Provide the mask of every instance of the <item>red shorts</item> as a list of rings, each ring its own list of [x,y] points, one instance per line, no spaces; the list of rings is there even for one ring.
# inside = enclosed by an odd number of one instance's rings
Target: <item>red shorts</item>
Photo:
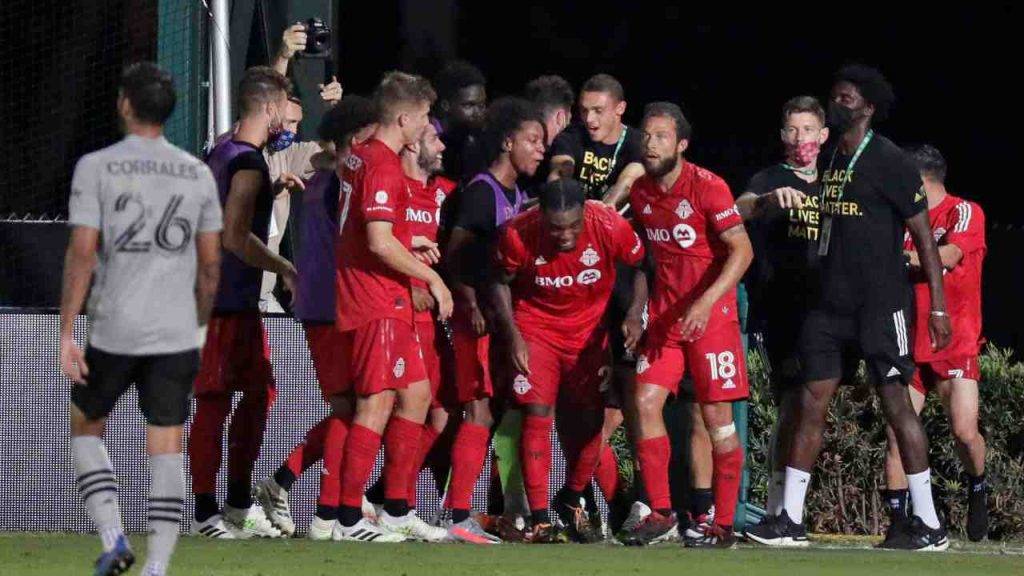
[[[346,392],[349,387],[341,378],[343,368],[340,356],[338,352],[342,344],[342,333],[332,324],[307,322],[303,323],[303,327],[315,372],[323,397],[327,402],[331,396]]]
[[[478,336],[460,327],[455,327],[453,334],[453,341],[455,364],[455,383],[457,391],[457,400],[460,405],[473,401],[493,397],[494,389],[490,371],[489,351],[491,339],[489,335]]]
[[[668,389],[671,393],[676,394],[683,375],[688,371],[693,379],[695,398],[699,403],[712,403],[730,401],[747,398],[749,391],[744,351],[738,322],[733,321],[720,324],[694,342],[686,342],[674,337],[657,338],[649,336],[641,347],[637,362],[637,382],[657,385]]]
[[[965,356],[946,360],[918,363],[910,385],[924,396],[939,382],[954,379],[965,379],[977,381],[981,378],[978,365],[977,356]]]
[[[270,357],[270,348],[259,310],[254,310],[214,316],[209,321],[206,342],[202,352],[201,366],[194,385],[195,395],[253,391],[274,390],[275,384]]]
[[[416,321],[416,328],[423,354],[425,370],[431,387],[431,408],[441,408],[454,406],[457,402],[451,381],[450,372],[451,353],[442,338],[438,338],[437,325],[432,320]]]
[[[533,337],[524,335],[529,353],[529,376],[517,374],[513,381],[512,388],[514,401],[520,405],[536,404],[550,406],[564,406],[586,409],[600,409],[604,407],[603,390],[610,381],[612,374],[610,350],[606,338],[589,345],[580,350],[563,350],[553,345],[551,337]]]
[[[414,326],[410,323],[390,317],[371,321],[354,329],[341,333],[338,351],[340,359],[339,381],[343,383],[343,390],[359,396],[370,396],[384,391],[405,389],[411,384],[427,379],[423,356]]]

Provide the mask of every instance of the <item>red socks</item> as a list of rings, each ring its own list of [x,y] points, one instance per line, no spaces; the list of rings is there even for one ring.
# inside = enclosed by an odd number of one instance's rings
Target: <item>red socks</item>
[[[671,509],[671,501],[668,474],[668,466],[671,454],[671,447],[667,435],[640,441],[637,447],[637,456],[641,475],[652,509],[657,510]]]
[[[483,467],[489,447],[490,430],[486,427],[463,421],[455,438],[452,453],[452,469],[448,490],[447,507],[454,510],[471,510],[471,500],[474,487]]]
[[[549,503],[549,476],[552,458],[550,432],[554,418],[524,415],[520,445],[520,457],[523,475],[524,486],[531,511],[540,510],[547,510]]]
[[[604,445],[601,451],[600,458],[595,473],[595,478],[599,487],[605,498],[609,502],[616,496],[619,482],[618,463],[613,449],[609,445]]]
[[[380,435],[367,428],[357,424],[353,424],[350,429],[344,451],[344,456],[340,478],[340,505],[360,509],[367,482],[371,474],[382,440]]]
[[[197,494],[214,494],[216,490],[216,478],[222,462],[222,442],[224,425],[231,408],[231,397],[227,394],[211,394],[196,396],[196,412],[190,430],[188,442],[188,453],[192,483],[192,493]]]
[[[323,457],[324,451],[324,444],[329,422],[333,418],[329,415],[319,422],[307,432],[302,442],[295,446],[288,456],[284,464],[297,478],[317,461]]]
[[[713,454],[713,484],[715,511],[715,523],[722,526],[732,526],[738,498],[738,492],[741,481],[744,459],[742,447],[738,447],[729,452]]]
[[[411,469],[408,484],[407,501],[410,508],[415,509],[417,505],[417,483],[420,471],[424,466],[425,461],[434,444],[440,435],[433,427],[428,424],[424,424],[420,435],[419,450],[414,461],[414,465]]]
[[[571,465],[568,471],[567,487],[572,491],[581,492],[585,490],[593,478],[601,456],[602,445],[601,431],[599,427],[588,440],[580,447],[578,452],[570,460]]]
[[[384,437],[385,459],[382,474],[385,480],[385,499],[390,500],[406,500],[409,490],[409,484],[414,470],[418,471],[416,459],[419,453],[421,435],[424,425],[396,416],[392,416],[387,426]]]
[[[304,461],[312,456],[312,451],[308,449],[311,443],[309,439],[317,429],[322,428],[317,434],[319,438],[319,452],[323,459],[323,469],[321,473],[321,483],[317,503],[322,506],[335,507],[339,506],[341,489],[341,466],[351,422],[337,417],[328,416],[307,434],[307,448],[303,457]]]

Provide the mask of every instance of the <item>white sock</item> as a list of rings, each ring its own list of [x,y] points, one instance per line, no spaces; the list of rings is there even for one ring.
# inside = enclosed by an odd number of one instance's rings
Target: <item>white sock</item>
[[[785,484],[785,471],[773,471],[769,481],[766,508],[767,513],[776,516],[780,515],[783,509],[783,492]]]
[[[117,494],[117,483],[108,454],[101,438],[94,436],[79,436],[72,439],[72,452],[78,492],[100,535],[104,550],[108,552],[113,549],[117,540],[124,534]]]
[[[805,498],[808,489],[811,476],[809,472],[802,471],[791,467],[786,467],[784,483],[783,509],[785,510],[792,521],[798,524],[802,524]]]
[[[932,488],[929,468],[919,473],[907,475],[911,500],[913,503],[913,514],[921,518],[925,525],[933,529],[939,528],[940,523],[935,510],[932,494]]]
[[[148,508],[148,525],[149,531],[147,553],[147,563],[144,570],[144,576],[161,576],[165,573],[177,542],[184,503],[183,455],[180,453],[155,455],[150,457],[151,484]]]

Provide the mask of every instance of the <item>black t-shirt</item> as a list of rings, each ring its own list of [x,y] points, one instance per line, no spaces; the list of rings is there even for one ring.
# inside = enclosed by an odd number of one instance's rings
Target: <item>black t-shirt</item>
[[[827,310],[848,313],[865,307],[882,312],[891,312],[908,304],[911,297],[911,285],[903,257],[904,221],[927,209],[926,200],[918,170],[900,148],[886,138],[876,134],[864,150],[850,174],[847,169],[853,155],[836,154],[832,162],[835,144],[822,152],[819,158],[819,169],[824,189],[822,227],[826,216],[832,214],[832,228],[828,254],[821,259],[821,306]],[[845,178],[846,182],[841,200],[838,196],[841,183]]]
[[[479,285],[486,279],[490,265],[491,251],[497,236],[496,209],[494,190],[486,181],[478,181],[462,187],[452,196],[453,202],[447,212],[441,217],[446,229],[462,228],[474,234],[476,240],[468,244],[463,251],[460,269],[468,272],[471,276],[461,280]],[[514,204],[516,199],[516,191],[505,187],[498,182],[509,204]]]
[[[789,304],[802,308],[811,298],[817,279],[813,274],[817,266],[817,259],[819,213],[817,212],[820,190],[818,182],[810,183],[800,178],[794,171],[779,164],[775,164],[755,174],[745,189],[760,197],[779,188],[790,187],[803,192],[808,198],[804,208],[784,210],[774,203],[767,206],[762,215],[748,226],[756,255],[753,268],[754,284],[762,297],[773,306]]]
[[[607,144],[591,140],[589,133],[583,124],[573,123],[559,134],[552,144],[549,158],[562,155],[572,157],[574,161],[574,179],[580,182],[589,199],[601,199],[607,188],[615,183],[625,167],[631,163],[641,163],[643,158],[643,141],[639,130],[623,125],[625,134],[620,147],[618,142]]]
[[[487,168],[483,166],[482,153],[479,143],[479,134],[475,131],[462,128],[442,132],[441,139],[446,148],[443,154],[443,172],[450,178],[458,182],[473,176],[480,171]]]
[[[243,152],[232,158],[227,167],[229,187],[231,181],[236,173],[243,170],[255,170],[261,173],[261,187],[255,201],[251,231],[265,243],[267,242],[274,197],[272,184],[269,173],[269,168],[263,155],[259,150],[255,149]]]

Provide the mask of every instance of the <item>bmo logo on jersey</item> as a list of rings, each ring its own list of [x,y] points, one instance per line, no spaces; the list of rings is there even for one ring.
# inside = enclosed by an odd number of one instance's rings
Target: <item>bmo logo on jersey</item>
[[[406,213],[406,219],[408,222],[424,224],[433,224],[435,220],[435,215],[426,210],[418,210],[408,206]]]
[[[684,249],[692,246],[695,242],[697,238],[696,230],[687,224],[678,224],[673,228],[672,233],[673,239]]]
[[[576,279],[576,282],[581,285],[590,285],[599,281],[602,276],[601,271],[597,269],[586,269],[579,273]]]
[[[535,277],[535,282],[537,286],[547,288],[565,288],[573,286],[575,282],[574,278],[567,274],[566,276],[550,277],[539,276]]]

